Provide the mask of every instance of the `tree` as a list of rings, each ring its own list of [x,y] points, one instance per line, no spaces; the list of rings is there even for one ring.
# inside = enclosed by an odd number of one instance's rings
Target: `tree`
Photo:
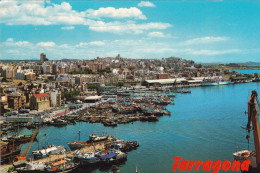
[[[122,82],[116,82],[118,83],[114,83],[114,85],[121,88],[123,85],[124,87],[124,83]]]
[[[71,74],[93,74],[93,71],[91,69],[87,68],[83,69],[85,70],[73,71],[69,73]]]
[[[70,91],[72,92],[62,93],[62,98],[66,98],[66,100],[73,100],[76,95],[77,97],[80,93],[80,91]]]
[[[132,71],[133,70],[135,69],[135,66],[130,66],[128,69]]]
[[[5,77],[4,79],[3,77],[2,82],[8,82],[8,81]]]
[[[109,67],[104,68],[106,69],[98,69],[98,72],[99,74],[110,73],[112,72]]]
[[[202,68],[202,65],[200,64],[195,64],[195,67],[198,68]]]
[[[87,84],[87,88],[89,89],[93,89],[91,90],[97,89],[97,85],[95,84]]]

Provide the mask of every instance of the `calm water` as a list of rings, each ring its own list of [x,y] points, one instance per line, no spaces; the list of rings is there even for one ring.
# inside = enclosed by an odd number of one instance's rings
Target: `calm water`
[[[231,71],[235,71],[242,74],[249,74],[260,73],[260,70],[229,70]]]
[[[82,135],[82,140],[87,140],[89,134],[94,131],[98,133],[105,131],[112,135],[128,140],[128,139],[137,140],[140,144],[139,148],[129,153],[127,162],[120,166],[120,171],[124,173],[134,172],[137,164],[140,173],[170,173],[173,165],[173,157],[180,156],[184,159],[189,160],[232,160],[232,154],[236,149],[237,144],[240,148],[238,149],[247,149],[246,131],[240,127],[246,125],[247,116],[244,113],[247,108],[247,102],[252,90],[257,89],[260,93],[260,83],[248,83],[242,84],[223,86],[209,87],[191,88],[191,94],[183,95],[177,95],[175,101],[175,105],[169,105],[168,109],[172,112],[172,116],[161,117],[159,121],[154,123],[148,122],[136,122],[132,124],[122,124],[115,128],[105,127],[101,124],[79,123],[75,125],[70,125],[62,128],[50,127],[41,127],[38,136],[40,147],[47,142],[57,145],[63,144],[67,147],[66,142],[77,140],[77,133],[80,128]],[[37,149],[38,143],[34,142],[30,152]],[[34,132],[23,128],[22,133],[31,133]],[[92,172],[104,172],[97,169]],[[89,172],[85,169],[80,171],[83,172]],[[251,149],[254,143],[251,140]],[[28,147],[25,144],[23,148]]]

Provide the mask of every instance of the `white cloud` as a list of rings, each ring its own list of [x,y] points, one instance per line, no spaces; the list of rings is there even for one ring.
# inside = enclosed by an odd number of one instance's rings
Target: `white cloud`
[[[26,47],[31,46],[31,43],[27,41],[22,41],[14,42],[14,39],[13,38],[9,38],[4,42],[2,43],[3,45],[13,47]]]
[[[171,24],[167,23],[154,22],[150,23],[138,23],[131,21],[122,21],[122,19],[129,20],[129,19],[134,20],[140,19],[142,20],[147,19],[140,9],[135,7],[125,8],[119,8],[117,9],[113,7],[100,8],[96,10],[92,9],[88,9],[84,11],[79,11],[73,10],[71,5],[67,2],[63,2],[60,4],[48,3],[44,3],[44,1],[0,1],[0,23],[3,23],[7,25],[67,25],[60,28],[63,29],[74,29],[74,26],[70,25],[83,25],[88,26],[90,30],[101,32],[108,32],[116,34],[129,33],[140,34],[148,30],[160,30],[165,29],[171,26]],[[103,18],[109,18],[121,21],[114,21],[106,22],[102,21]]]
[[[96,46],[101,46],[105,45],[105,42],[103,41],[94,41],[90,42],[81,42],[74,47],[81,47]]]
[[[36,46],[43,47],[53,47],[57,45],[53,42],[40,42],[36,44],[38,45]]]
[[[241,49],[231,49],[227,48],[219,49],[199,49],[179,47],[178,45],[174,44],[170,44],[167,42],[159,42],[151,39],[123,40],[108,40],[85,42],[81,42],[77,44],[57,44],[51,41],[47,42],[43,42],[33,43],[26,41],[14,41],[11,37],[4,42],[0,44],[0,48],[2,51],[0,57],[3,59],[9,58],[24,59],[30,59],[31,57],[38,58],[40,53],[44,52],[50,57],[58,59],[62,57],[83,59],[84,58],[93,58],[98,57],[113,56],[120,52],[124,57],[135,58],[159,58],[163,57],[172,56],[188,57],[190,58],[202,56],[207,57],[211,57],[225,55],[242,55],[248,56],[253,50]]]
[[[189,53],[193,55],[203,55],[210,56],[221,55],[225,54],[238,53],[242,52],[243,51],[239,49],[235,49],[221,50],[210,50],[204,49],[206,50],[188,50],[188,54]]]
[[[124,33],[130,33],[139,34],[143,33],[143,31],[151,30],[152,29],[161,30],[166,29],[172,26],[171,24],[167,23],[151,23],[137,24],[133,22],[124,23],[118,22],[111,22],[109,23],[101,22],[91,26],[88,29],[100,32],[104,32],[117,33],[119,34]]]
[[[61,27],[62,30],[72,30],[76,28],[73,26],[64,26],[66,27]]]
[[[144,19],[147,19],[145,15],[143,15],[142,11],[139,9],[135,7],[127,8],[120,8],[116,9],[113,7],[108,7],[104,8],[102,7],[97,10],[89,9],[85,11],[85,15],[89,18],[93,18],[97,19],[104,18],[114,18],[118,19],[127,18]]]
[[[97,46],[101,46],[105,45],[105,42],[101,41],[92,41],[94,42],[90,42],[89,45]]]
[[[148,1],[140,1],[142,2],[138,3],[138,7],[154,7],[156,6],[152,3]]]
[[[164,33],[160,32],[150,32],[149,34],[148,32],[148,37],[154,37],[161,38],[165,37]]]
[[[13,42],[14,41],[13,38],[9,38],[8,37],[7,42]]]
[[[183,45],[190,45],[205,44],[217,42],[221,42],[226,41],[230,38],[226,37],[214,37],[209,36],[205,37],[197,38],[185,41],[182,43],[180,44]]]
[[[97,10],[89,9],[85,11],[81,12],[76,11],[72,10],[72,6],[67,2],[63,2],[60,4],[52,4],[45,7],[44,3],[40,3],[36,1],[24,2],[20,3],[17,1],[0,1],[0,23],[4,23],[8,25],[55,25],[59,24],[72,25],[90,25],[93,23],[98,22],[90,19],[91,18],[100,18],[105,17],[121,19],[123,18],[146,19],[145,15],[142,14],[142,11],[135,7],[127,8],[123,8],[115,9],[114,7],[100,8]]]

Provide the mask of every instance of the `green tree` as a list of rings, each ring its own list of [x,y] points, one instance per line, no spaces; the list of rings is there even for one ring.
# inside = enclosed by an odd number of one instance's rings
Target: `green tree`
[[[127,68],[130,70],[131,70],[131,71],[135,69],[135,66],[131,66]]]
[[[66,100],[72,100],[76,97],[74,96],[78,96],[80,93],[80,91],[70,91],[72,92],[62,93],[62,98],[66,98]]]
[[[122,82],[116,82],[118,83],[114,83],[114,85],[121,88],[123,85],[124,87],[124,83]]]
[[[89,89],[93,89],[91,90],[97,89],[97,85],[95,84],[87,84],[87,88]]]

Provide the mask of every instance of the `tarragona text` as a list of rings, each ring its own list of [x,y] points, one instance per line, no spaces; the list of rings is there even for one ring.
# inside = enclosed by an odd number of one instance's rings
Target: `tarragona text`
[[[250,160],[246,160],[241,163],[240,161],[233,161],[233,163],[227,160],[222,162],[223,161],[218,160],[213,162],[214,161],[209,160],[205,161],[195,161],[189,160],[191,161],[186,160],[182,160],[182,158],[180,157],[174,157],[173,160],[174,160],[174,164],[172,168],[173,171],[178,171],[176,170],[183,171],[193,171],[191,170],[199,171],[201,167],[201,169],[206,172],[217,173],[218,173],[219,170],[222,169],[222,171],[230,171],[228,170],[235,171],[248,171],[249,169],[250,164]]]

